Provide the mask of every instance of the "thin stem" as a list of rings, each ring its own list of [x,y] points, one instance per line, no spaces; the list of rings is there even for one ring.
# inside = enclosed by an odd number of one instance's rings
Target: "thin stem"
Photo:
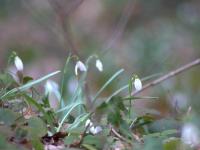
[[[140,93],[149,88],[161,83],[162,82],[181,73],[195,66],[200,65],[200,58],[197,59],[183,66],[179,67],[179,68],[174,70],[163,76],[145,85],[144,85],[142,89],[138,91],[134,91],[130,94],[133,96],[134,96]]]

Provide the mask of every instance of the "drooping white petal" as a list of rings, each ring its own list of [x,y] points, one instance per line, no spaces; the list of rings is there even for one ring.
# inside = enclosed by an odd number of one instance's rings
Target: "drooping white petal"
[[[97,69],[101,72],[103,71],[103,66],[102,62],[98,59],[96,61],[96,65]]]
[[[75,74],[77,77],[78,73],[78,69],[83,72],[87,71],[87,69],[83,62],[79,61],[78,61],[75,66]]]
[[[190,147],[194,147],[200,144],[200,136],[198,128],[194,125],[190,123],[188,123],[184,125],[182,129],[181,138],[182,142],[186,144],[192,146]]]
[[[85,122],[85,127],[89,127],[87,126],[91,127],[93,124],[90,119],[87,119],[86,124]]]
[[[47,80],[46,84],[45,85],[45,90],[50,93],[51,92],[59,91],[59,86],[58,85],[55,81],[51,80]]]
[[[68,82],[68,86],[67,84],[68,88],[68,90],[70,94],[73,94],[76,90],[78,86],[78,82],[76,78],[72,77],[71,77]]]
[[[136,90],[138,91],[142,89],[142,83],[140,79],[138,78],[137,77],[134,81],[134,85]]]
[[[16,56],[14,60],[15,67],[16,67],[18,71],[23,71],[23,63],[21,59],[17,56]]]
[[[45,85],[45,93],[48,94],[49,103],[51,107],[51,108],[56,109],[58,108],[58,105],[61,98],[61,94],[60,93],[58,84],[54,81],[52,80],[47,80],[46,84]]]
[[[93,125],[90,129],[90,132],[95,135],[96,134],[97,134],[102,131],[102,127],[98,126],[94,127]]]
[[[102,131],[102,127],[100,126],[98,126],[94,129],[96,130],[96,134],[97,134]]]

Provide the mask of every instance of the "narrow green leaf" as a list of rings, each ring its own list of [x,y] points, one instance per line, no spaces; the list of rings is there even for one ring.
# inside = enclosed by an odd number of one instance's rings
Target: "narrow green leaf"
[[[170,129],[172,130],[167,130],[162,132],[158,132],[150,134],[144,135],[145,138],[146,136],[149,137],[165,137],[169,135],[176,134],[179,132],[175,129]]]
[[[66,87],[67,83],[66,85],[67,81],[67,71],[69,62],[71,58],[71,54],[70,54],[67,59],[64,67],[63,72],[61,83],[60,90],[61,95],[61,99],[62,101],[64,97],[65,99],[66,94],[65,96],[66,92],[66,89],[67,85]]]
[[[173,129],[169,130],[166,130],[162,132],[162,136],[168,136],[169,135],[178,133],[177,129]]]
[[[91,114],[92,113],[85,113],[83,114],[82,114],[76,118],[74,122],[68,127],[67,131],[70,132],[72,130],[73,130],[81,125],[88,119]]]
[[[159,97],[147,97],[149,96],[141,97],[131,97],[133,96],[129,97],[123,98],[123,100],[130,100],[143,99],[159,99]]]
[[[97,98],[108,85],[118,76],[125,70],[123,69],[121,69],[115,73],[107,82],[103,85],[94,97],[92,101],[94,104]]]
[[[43,77],[36,80],[34,80],[28,83],[17,88],[15,88],[9,91],[3,95],[0,99],[5,99],[19,91],[20,92],[24,91],[37,84],[38,84],[43,81],[59,73],[60,73],[60,71],[56,71],[54,72],[49,74]]]
[[[129,85],[128,84],[124,86],[119,89],[111,94],[106,100],[105,102],[108,103],[112,97],[116,96],[118,94],[122,91],[128,88]]]
[[[80,105],[81,105],[85,104],[81,102],[75,102],[74,104],[70,105],[71,106],[66,109],[66,113],[59,124],[59,127],[57,128],[57,132],[59,132],[65,120],[73,110],[74,108]]]
[[[127,84],[123,86],[122,87],[111,94],[106,100],[107,104],[111,98],[115,96],[129,87],[129,84]],[[161,75],[161,73],[157,73],[143,78],[140,80],[143,81],[143,82],[150,79]]]
[[[156,73],[142,78],[141,77],[141,81],[143,81],[143,82],[151,79],[159,76],[163,75],[163,73]]]

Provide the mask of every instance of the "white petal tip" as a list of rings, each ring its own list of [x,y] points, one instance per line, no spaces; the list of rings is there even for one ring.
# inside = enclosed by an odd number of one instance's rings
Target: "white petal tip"
[[[75,66],[75,73],[76,77],[78,74],[78,70],[83,71],[81,72],[86,72],[87,70],[87,69],[84,63],[80,61],[78,61]]]
[[[138,91],[142,89],[142,83],[140,79],[138,78],[136,78],[134,82],[135,89]]]
[[[98,59],[96,61],[96,67],[101,73],[103,70],[103,66],[102,62]]]
[[[18,71],[23,71],[23,63],[21,59],[17,56],[16,56],[14,60],[15,67],[16,67]]]

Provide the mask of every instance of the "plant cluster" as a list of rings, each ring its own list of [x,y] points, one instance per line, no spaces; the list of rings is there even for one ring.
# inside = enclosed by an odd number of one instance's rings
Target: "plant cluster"
[[[111,76],[94,95],[90,95],[86,94],[87,86],[87,76],[90,63],[95,59],[96,63],[96,68],[103,73],[103,65],[100,59],[95,55],[90,57],[84,62],[80,61],[76,56],[69,55],[64,66],[63,71],[57,71],[49,74],[36,80],[29,76],[23,74],[24,65],[21,59],[14,52],[9,60],[9,65],[14,64],[14,69],[8,69],[0,74],[0,127],[0,149],[8,150],[23,149],[47,150],[60,149],[78,149],[99,150],[103,149],[107,150],[111,149],[115,150],[132,149],[136,150],[143,149],[160,149],[169,150],[179,148],[196,148],[199,144],[198,140],[199,135],[194,134],[197,130],[195,126],[189,124],[183,128],[183,134],[181,135],[179,128],[169,127],[159,131],[153,130],[151,126],[158,119],[150,113],[137,114],[134,108],[134,102],[139,99],[158,100],[158,97],[137,97],[132,94],[133,90],[139,91],[142,90],[142,84],[145,80],[149,80],[157,75],[154,75],[141,79],[135,74],[128,80],[126,85],[115,91],[105,98],[101,97],[102,92],[125,71],[122,68]],[[74,73],[78,83],[74,93],[69,95],[67,91],[67,83],[70,61],[75,58]],[[55,81],[48,79],[62,72],[61,84],[57,84]],[[46,81],[44,85],[44,92],[39,91],[35,86],[42,83]],[[120,96],[120,92],[127,90],[127,96]],[[151,145],[156,141],[155,147]],[[182,146],[185,140],[186,145]],[[176,121],[177,124],[181,121]]]

